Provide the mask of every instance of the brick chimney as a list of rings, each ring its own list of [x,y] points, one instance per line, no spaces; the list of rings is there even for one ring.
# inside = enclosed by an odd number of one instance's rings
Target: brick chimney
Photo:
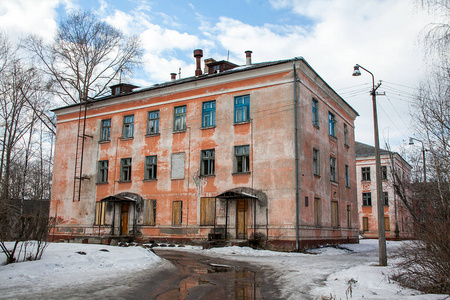
[[[171,81],[177,80],[176,79],[176,77],[177,73],[170,73],[171,77]]]
[[[203,51],[201,49],[197,49],[195,50],[194,51],[194,56],[196,59],[196,65],[195,76],[199,76],[202,75],[201,64],[201,59],[203,56]]]
[[[252,51],[248,50],[246,52],[245,50],[246,58],[246,64],[247,66],[252,64],[251,59],[251,57]]]

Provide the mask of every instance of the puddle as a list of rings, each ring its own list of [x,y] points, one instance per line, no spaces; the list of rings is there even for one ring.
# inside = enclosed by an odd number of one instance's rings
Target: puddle
[[[233,266],[216,264],[211,263],[209,268],[196,267],[192,269],[192,274],[188,277],[182,280],[179,284],[178,289],[170,290],[163,294],[160,295],[155,299],[160,300],[169,300],[177,299],[181,300],[191,296],[200,292],[197,290],[190,290],[197,287],[200,288],[206,288],[205,293],[206,296],[200,299],[217,299],[217,294],[226,293],[228,299],[247,300],[262,299],[260,296],[260,287],[255,284],[256,278],[255,273],[247,270],[240,271],[236,270]],[[218,277],[215,273],[226,273],[226,275]]]

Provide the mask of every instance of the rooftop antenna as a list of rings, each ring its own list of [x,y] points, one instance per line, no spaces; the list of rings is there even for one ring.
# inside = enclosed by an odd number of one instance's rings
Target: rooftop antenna
[[[181,66],[179,69],[179,74],[178,72],[179,78],[180,80],[181,78]]]
[[[228,49],[227,61],[229,61],[229,53],[230,51]]]

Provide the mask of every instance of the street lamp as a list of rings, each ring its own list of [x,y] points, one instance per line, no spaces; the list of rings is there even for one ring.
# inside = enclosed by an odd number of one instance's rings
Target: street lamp
[[[373,112],[374,132],[375,148],[376,170],[376,178],[377,200],[377,207],[378,229],[379,251],[379,266],[387,266],[386,241],[385,233],[384,214],[384,205],[382,197],[381,165],[379,143],[378,123],[377,119],[376,96],[376,91],[382,83],[380,83],[375,87],[374,75],[369,71],[360,65],[356,64],[354,67],[353,76],[360,76],[361,74],[360,68],[369,73],[372,77],[372,89],[370,93],[372,96]]]
[[[423,178],[425,184],[426,182],[426,166],[425,157],[426,159],[425,151],[427,151],[424,146],[424,142],[418,139],[411,137],[409,139],[409,145],[414,145],[414,140],[415,140],[421,143],[422,145],[423,163]]]

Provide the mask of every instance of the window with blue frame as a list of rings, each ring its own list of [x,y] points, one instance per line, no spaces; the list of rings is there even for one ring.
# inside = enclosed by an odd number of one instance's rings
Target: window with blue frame
[[[101,134],[100,141],[110,141],[111,125],[111,119],[101,120]]]
[[[246,96],[241,96],[235,97],[235,117],[234,122],[237,123],[247,122],[250,121],[250,99],[249,95],[244,95]]]
[[[202,150],[201,153],[201,175],[207,176],[210,175],[214,175],[215,173],[215,149],[210,149],[208,150]]]
[[[349,170],[349,166],[347,165],[345,165],[345,173],[346,187],[350,187]]]
[[[174,109],[174,131],[182,131],[186,130],[186,111],[187,113],[186,105],[182,106],[176,107]]]
[[[134,115],[130,115],[128,116],[124,116],[123,121],[123,128],[122,137],[125,138],[132,138],[134,133]]]
[[[336,122],[335,115],[330,112],[329,113],[329,135],[335,137],[336,137],[335,126]]]
[[[313,98],[312,103],[312,119],[313,125],[317,126],[317,127],[319,126],[318,109],[318,102],[317,100]]]
[[[157,111],[152,111],[148,112],[147,127],[147,134],[155,134],[159,133],[159,110]]]
[[[145,163],[145,168],[144,179],[147,180],[156,180],[157,178],[157,156],[155,155],[153,156],[146,156]]]
[[[216,102],[214,99],[213,101],[203,102],[202,111],[202,127],[208,127],[215,126],[216,112]]]

